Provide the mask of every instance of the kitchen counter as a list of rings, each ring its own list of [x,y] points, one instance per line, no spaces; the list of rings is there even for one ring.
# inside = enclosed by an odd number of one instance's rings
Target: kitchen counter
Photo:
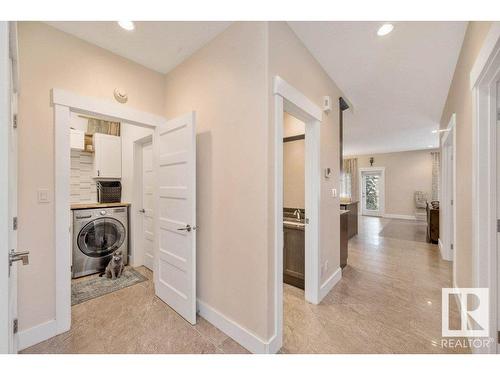
[[[130,206],[131,204],[127,202],[111,203],[98,203],[91,202],[87,203],[75,203],[70,205],[72,211],[73,210],[86,209],[99,208],[120,207],[126,206]]]

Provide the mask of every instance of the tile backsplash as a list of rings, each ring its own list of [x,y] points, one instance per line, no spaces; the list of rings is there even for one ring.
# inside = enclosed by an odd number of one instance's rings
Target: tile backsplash
[[[77,150],[71,150],[71,162],[70,185],[70,199],[71,203],[93,202],[97,202],[97,194],[96,181],[92,178],[93,160],[94,155],[90,153],[84,152]]]

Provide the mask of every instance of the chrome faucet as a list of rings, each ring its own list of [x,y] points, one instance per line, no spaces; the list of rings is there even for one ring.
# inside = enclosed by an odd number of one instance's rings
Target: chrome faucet
[[[299,221],[301,220],[301,214],[299,209],[296,209],[294,212],[294,214]]]

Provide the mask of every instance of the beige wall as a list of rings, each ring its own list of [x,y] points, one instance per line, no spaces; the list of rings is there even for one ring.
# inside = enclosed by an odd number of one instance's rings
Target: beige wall
[[[199,299],[262,338],[267,337],[267,264],[268,254],[267,231],[268,210],[267,203],[267,114],[266,47],[267,27],[265,23],[239,22],[232,25],[216,38],[167,75],[165,82],[166,92],[166,116],[171,118],[196,109],[197,133],[197,225],[201,226],[197,233],[197,293]]]
[[[291,208],[305,208],[305,141],[302,139],[283,143],[283,201],[284,207]],[[285,112],[284,121],[284,137],[304,134],[305,130],[305,124],[301,121]]]
[[[272,156],[274,151],[272,77],[278,74],[320,106],[324,95],[336,98],[342,94],[332,81],[285,23],[236,22],[165,77],[40,23],[20,23],[21,96],[20,101],[20,248],[32,250],[31,265],[21,270],[20,291],[21,330],[54,319],[54,202],[43,205],[36,202],[36,188],[47,187],[52,193],[54,185],[52,111],[49,94],[52,87],[71,90],[83,95],[111,98],[114,87],[124,87],[129,93],[129,106],[172,118],[192,110],[197,111],[197,224],[201,227],[197,233],[198,298],[262,339],[269,339],[274,332],[273,290],[274,284],[274,200],[273,190],[274,162]],[[324,117],[321,126],[321,168],[331,167],[334,171],[331,179],[321,181],[320,263],[328,262],[328,269],[321,275],[325,281],[339,267],[339,198],[331,198],[331,188],[338,188],[338,107]]]
[[[274,167],[273,155],[275,142],[273,125],[274,111],[272,89],[272,80],[275,75],[279,75],[320,107],[322,102],[322,97],[328,95],[335,101],[342,93],[285,22],[270,22],[268,43],[269,65],[267,82],[269,95],[269,126],[268,130],[269,136],[268,168],[269,174],[269,215],[268,229],[269,243],[272,243],[275,228],[273,220],[274,214],[274,203],[272,199]],[[331,112],[327,114],[323,113],[323,119],[320,129],[320,157],[321,171],[327,167],[332,168],[332,175],[329,180],[325,180],[321,172],[320,195],[320,267],[328,262],[327,271],[321,273],[322,282],[328,279],[338,268],[340,263],[339,252],[339,198],[331,198],[331,189],[336,188],[339,192],[339,149],[338,106],[334,106]],[[274,252],[269,250],[269,276],[272,277],[274,264],[273,259]],[[274,296],[272,292],[269,296],[269,306],[271,306]],[[273,310],[269,308],[269,320],[272,321]],[[271,278],[268,285],[272,285]]]
[[[374,167],[385,167],[385,214],[403,215],[414,216],[415,210],[414,191],[422,191],[427,193],[429,200],[431,199],[432,185],[432,163],[431,150],[421,150],[417,151],[397,152],[391,153],[377,154],[350,156],[345,158],[358,158],[358,168],[363,168],[370,167],[369,158],[374,156]],[[361,188],[361,180],[359,185]],[[359,200],[358,196],[355,200]]]
[[[128,91],[130,99],[126,106],[162,115],[164,107],[164,80],[163,76],[134,63],[41,23],[19,22],[19,55],[20,69],[19,125],[19,249],[30,250],[30,266],[20,267],[19,284],[19,315],[20,329],[24,330],[53,319],[55,315],[55,289],[54,188],[54,143],[53,112],[50,102],[50,91],[53,87],[71,90],[83,95],[112,99],[114,87],[123,87]],[[50,193],[50,203],[41,204],[37,202],[37,192],[38,188],[48,188]]]
[[[470,89],[470,72],[491,26],[491,22],[470,22],[467,29],[464,40],[440,123],[441,128],[447,128],[452,114],[456,112],[456,162],[457,166],[456,181],[456,240],[455,247],[457,264],[456,265],[457,273],[455,282],[458,287],[472,287],[472,266],[473,262],[472,255],[472,161],[473,157],[472,106],[472,93]]]

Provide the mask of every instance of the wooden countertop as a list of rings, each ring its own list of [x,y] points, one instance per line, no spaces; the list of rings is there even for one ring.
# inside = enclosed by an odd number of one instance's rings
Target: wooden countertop
[[[85,209],[98,208],[117,207],[126,206],[130,206],[130,203],[126,202],[114,203],[95,203],[89,202],[91,203],[79,203],[71,204],[71,210]]]

